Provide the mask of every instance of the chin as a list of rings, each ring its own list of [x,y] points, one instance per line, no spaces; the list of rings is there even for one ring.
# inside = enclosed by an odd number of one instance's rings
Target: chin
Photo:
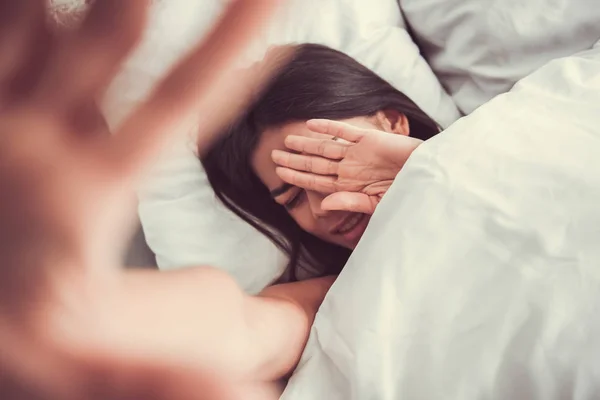
[[[366,214],[361,214],[360,213],[361,217],[358,222],[348,231],[343,235],[342,246],[350,250],[354,250],[362,238],[367,228],[370,221],[370,215]]]
[[[358,241],[357,243],[351,244],[347,244],[342,247],[344,247],[352,251],[354,251],[357,246],[358,246]]]

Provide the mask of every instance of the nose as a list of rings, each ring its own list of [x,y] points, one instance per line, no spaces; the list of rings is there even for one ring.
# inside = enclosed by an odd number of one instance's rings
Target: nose
[[[322,202],[325,197],[326,196],[318,192],[311,191],[307,191],[306,195],[311,212],[314,218],[322,218],[328,215],[330,211],[323,210],[321,206]]]

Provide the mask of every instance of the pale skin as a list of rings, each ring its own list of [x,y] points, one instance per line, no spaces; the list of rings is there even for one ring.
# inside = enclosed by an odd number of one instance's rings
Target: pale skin
[[[94,106],[141,34],[149,1],[98,0],[79,29],[55,34],[46,23],[43,0],[0,0],[0,66],[0,399],[214,399],[251,398],[252,393],[268,399],[279,394],[271,383],[292,372],[300,357],[315,315],[334,278],[326,278],[272,287],[257,297],[245,295],[229,275],[206,266],[170,273],[122,271],[119,264],[121,248],[132,228],[132,189],[168,142],[170,132],[185,131],[199,115],[211,116],[200,121],[200,146],[209,142],[212,134],[245,104],[231,104],[231,98],[247,99],[248,88],[253,88],[269,74],[231,76],[233,64],[279,1],[275,0],[239,0],[232,3],[218,27],[159,84],[151,97],[111,135],[106,135]]]
[[[376,207],[409,157],[423,141],[410,137],[409,121],[406,116],[394,110],[381,110],[374,115],[352,118],[344,121],[312,120],[305,122],[294,122],[263,132],[253,159],[253,166],[258,176],[271,192],[275,201],[284,206],[301,228],[325,241],[337,244],[353,250],[362,236]]]

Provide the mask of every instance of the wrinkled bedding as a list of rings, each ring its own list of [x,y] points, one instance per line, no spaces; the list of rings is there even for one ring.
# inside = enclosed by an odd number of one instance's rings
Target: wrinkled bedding
[[[591,48],[600,36],[600,3],[595,0],[399,0],[406,21],[425,58],[456,104],[463,113],[469,114],[478,107],[498,95],[509,91],[515,83],[555,58],[571,55]]]
[[[285,393],[284,400],[309,399],[504,399],[595,399],[600,391],[600,44],[592,50],[551,62],[517,84],[511,92],[497,97],[422,146],[411,157],[378,208],[363,239],[319,310],[304,356]]]

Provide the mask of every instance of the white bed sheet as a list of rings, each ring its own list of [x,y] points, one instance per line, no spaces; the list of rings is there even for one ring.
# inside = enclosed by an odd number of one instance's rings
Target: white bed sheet
[[[594,0],[399,0],[403,12],[429,64],[461,110],[468,114],[497,95],[507,92],[518,81],[553,59],[589,49],[600,37],[600,1]]]
[[[498,97],[417,149],[380,205],[366,233],[318,313],[305,354],[282,399],[347,399],[527,399],[597,399],[600,387],[600,45],[591,51],[552,62],[522,81],[508,94]]]

